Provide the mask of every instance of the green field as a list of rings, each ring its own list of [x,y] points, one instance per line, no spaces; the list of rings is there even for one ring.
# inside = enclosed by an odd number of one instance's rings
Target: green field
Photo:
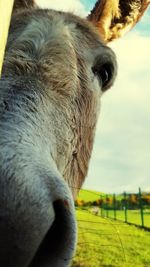
[[[128,222],[139,225],[143,224],[141,222],[141,215],[140,210],[128,210],[127,212],[127,216]],[[145,210],[144,213],[144,225],[145,227],[149,227],[150,229],[150,210]],[[124,211],[122,210],[117,210],[116,213],[117,219],[123,221],[125,220]],[[108,211],[108,215],[110,218],[114,218],[114,211]],[[107,215],[107,212],[103,210],[103,215]]]
[[[72,267],[136,267],[150,267],[150,233],[136,227],[128,225],[122,222],[115,221],[91,214],[90,212],[85,210],[77,209],[78,229],[79,227],[78,240],[78,244],[77,249],[76,256],[73,260]]]

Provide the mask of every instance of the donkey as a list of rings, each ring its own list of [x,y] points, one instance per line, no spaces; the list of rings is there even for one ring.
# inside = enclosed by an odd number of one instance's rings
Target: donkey
[[[112,50],[106,46],[107,42],[120,36],[137,22],[144,12],[150,1],[135,1],[99,0],[86,20],[69,13],[57,12],[53,10],[41,10],[33,0],[15,0],[3,67],[2,77],[0,81],[0,266],[7,267],[65,267],[69,265],[76,246],[76,224],[73,201],[86,176],[94,138],[97,119],[100,107],[100,99],[103,93],[113,85],[116,76],[117,70],[116,57]]]

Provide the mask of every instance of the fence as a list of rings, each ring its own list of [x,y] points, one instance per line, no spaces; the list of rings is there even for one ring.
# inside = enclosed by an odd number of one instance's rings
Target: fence
[[[111,218],[111,219],[123,221],[127,223],[132,224],[139,226],[143,228],[146,228],[150,230],[150,194],[142,193],[140,188],[139,187],[139,192],[136,194],[131,194],[124,192],[123,194],[119,195],[114,194],[112,195],[101,195],[99,203],[99,205],[101,209],[101,216],[104,217]]]
[[[129,193],[125,192],[121,194],[102,194],[82,189],[80,194],[79,197],[76,202],[76,206],[81,206],[85,209],[90,209],[93,213],[101,215],[103,217],[109,218],[115,220],[119,220],[126,223],[136,225],[146,229],[150,230],[150,193],[148,193],[142,192],[140,188],[138,189],[140,190],[136,193]],[[87,194],[89,194],[89,196],[87,199]]]

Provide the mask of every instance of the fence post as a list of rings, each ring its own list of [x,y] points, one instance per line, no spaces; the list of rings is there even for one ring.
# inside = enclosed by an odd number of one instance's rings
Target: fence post
[[[142,197],[141,188],[139,188],[139,202],[140,206],[141,218],[141,224],[143,228],[144,226],[144,217],[143,206]]]
[[[103,196],[101,194],[100,198],[101,196],[101,217],[103,217]]]
[[[7,0],[7,4],[6,1],[5,1],[0,0],[0,77],[1,75],[3,61],[7,39],[8,33],[10,22],[12,10],[13,8],[14,0]]]
[[[113,194],[113,202],[114,206],[113,204],[114,208],[114,220],[118,219],[117,218],[116,207],[116,196],[117,195]]]
[[[109,215],[108,204],[108,196],[107,194],[105,199],[106,203],[106,216],[108,219]]]
[[[125,191],[124,194],[124,211],[125,219],[125,223],[129,222],[128,221],[127,214],[127,195]]]

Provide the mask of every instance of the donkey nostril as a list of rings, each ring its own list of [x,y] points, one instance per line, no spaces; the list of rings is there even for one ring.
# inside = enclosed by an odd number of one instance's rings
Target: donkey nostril
[[[72,256],[72,252],[74,251],[75,231],[75,223],[73,215],[71,211],[71,207],[67,200],[62,200],[57,199],[53,204],[55,215],[55,219],[54,221],[42,242],[29,267],[42,266],[54,266],[58,267],[59,266],[64,267],[68,266],[69,263]],[[44,265],[45,261],[47,258],[50,265]]]

